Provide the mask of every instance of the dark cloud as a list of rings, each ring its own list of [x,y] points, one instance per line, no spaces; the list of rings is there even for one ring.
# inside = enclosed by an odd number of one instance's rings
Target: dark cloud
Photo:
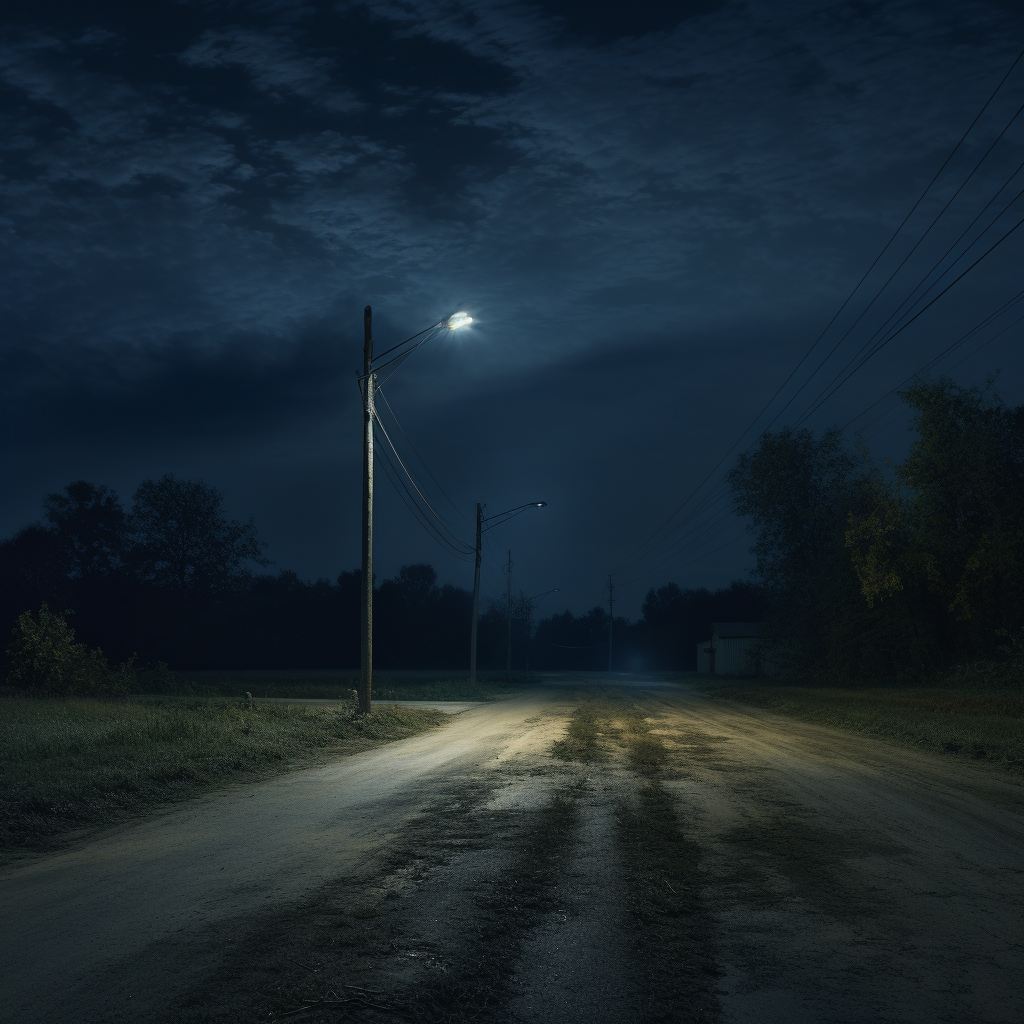
[[[586,41],[600,44],[672,29],[685,20],[716,12],[724,6],[724,0],[644,0],[628,4],[579,0],[541,0],[536,6],[571,34]]]
[[[329,574],[357,559],[354,414],[362,304],[374,304],[378,337],[391,344],[456,308],[468,308],[478,323],[416,358],[390,388],[436,475],[464,510],[477,500],[514,502],[541,487],[561,502],[508,536],[530,547],[537,577],[599,581],[636,535],[655,526],[716,461],[832,314],[964,130],[1024,40],[1020,10],[1003,4],[954,2],[601,4],[412,0],[373,3],[34,3],[7,12],[0,34],[0,250],[3,392],[9,443],[3,467],[16,492],[0,527],[16,529],[44,491],[88,474],[128,489],[144,475],[203,473],[268,525],[276,559],[309,575]],[[1022,248],[1011,242],[836,398],[828,414],[863,405],[1013,292]],[[941,251],[1024,156],[1024,139],[1015,125],[927,243]],[[381,565],[436,557],[403,508],[383,497]],[[966,173],[1010,114],[1013,91],[996,102],[949,172]],[[743,543],[690,569],[687,582],[723,582],[744,567]],[[591,581],[564,585],[572,606],[590,601]],[[692,551],[663,566],[664,579],[682,571]],[[921,219],[938,211],[951,188],[920,208]]]

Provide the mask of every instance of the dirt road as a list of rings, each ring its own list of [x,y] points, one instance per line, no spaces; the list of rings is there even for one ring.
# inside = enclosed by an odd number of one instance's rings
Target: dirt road
[[[74,850],[7,870],[0,878],[0,955],[4,976],[0,1019],[20,1022],[217,1021],[602,1021],[843,1022],[1019,1022],[1024,1019],[1024,787],[1011,778],[754,711],[709,701],[679,687],[582,685],[575,680],[465,711],[440,730],[314,769],[231,789],[160,813]]]

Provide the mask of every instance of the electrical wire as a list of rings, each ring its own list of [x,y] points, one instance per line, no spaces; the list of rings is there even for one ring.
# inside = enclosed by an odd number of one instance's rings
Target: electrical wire
[[[389,479],[398,494],[412,514],[414,519],[436,540],[451,554],[460,560],[469,562],[473,559],[453,546],[425,515],[406,485],[402,479],[402,474],[396,469],[389,456],[386,448],[381,447],[381,451],[384,456],[382,464]]]
[[[1020,289],[1014,296],[974,327],[959,338],[927,363],[844,424],[840,429],[845,430],[857,420],[908,383],[940,362],[942,358],[951,353],[1005,312],[1024,299],[1024,289]],[[1022,316],[1014,321],[976,349],[975,352],[986,346],[1024,319]]]
[[[898,327],[891,331],[887,337],[883,337],[853,369],[848,372],[852,359],[840,372],[804,413],[797,420],[795,425],[799,426],[803,423],[818,409],[876,354],[893,340],[916,320],[953,287],[984,260],[1000,245],[1024,224],[1024,217],[1021,217],[1015,224],[993,243],[973,262],[912,316]],[[677,540],[676,545],[677,550],[668,554],[654,567],[637,579],[644,578],[678,555],[680,546]],[[673,527],[672,533],[688,524],[700,510],[700,505],[680,523]],[[979,238],[983,236],[991,225],[1024,193],[1023,189],[987,227]],[[684,549],[697,543],[697,538],[687,544],[681,545]],[[723,458],[711,473],[714,473],[721,466],[725,459]],[[698,490],[705,484],[712,474],[709,474],[697,489]],[[725,456],[728,457],[738,444],[738,441]],[[967,252],[977,243],[972,243]],[[691,499],[696,491],[690,494]],[[953,265],[958,262],[962,255]],[[632,564],[639,560],[635,559]],[[620,568],[619,572],[625,571]],[[705,502],[709,499],[709,495]]]
[[[416,334],[379,354],[374,357],[373,361],[382,358],[423,334],[435,329],[445,323],[444,319],[424,329]]]
[[[455,545],[463,547],[466,553],[475,553],[475,547],[468,544],[460,538],[451,530],[426,496],[402,459],[378,415],[374,409],[374,418],[383,434],[406,476],[420,498],[434,517],[440,526],[449,536]]]
[[[907,297],[848,362],[835,380],[854,362],[867,351],[869,359],[885,342],[872,346],[880,336],[884,338],[885,332],[900,323],[919,300],[923,299],[941,281],[942,277],[956,266],[984,236],[988,231],[1014,204],[1024,193],[1023,189],[1002,209],[952,263],[927,287],[922,295],[915,299],[916,294],[980,218],[1024,166],[1023,161],[958,238],[925,274]]]
[[[844,311],[919,207],[1000,91],[1024,55],[1022,49],[919,197],[855,286],[828,323],[769,400],[737,438],[714,467],[683,501],[644,542],[632,551],[614,572],[620,572],[643,558],[642,552],[660,542],[661,535],[732,454],[749,432],[768,410]]]
[[[829,388],[796,422],[796,426],[801,425],[866,364],[869,360],[886,346],[937,302],[944,295],[977,266],[993,251],[1016,232],[1024,223],[1023,215],[1013,227],[1008,230],[979,257],[915,314],[875,346],[861,362],[855,366],[841,379],[835,378]]]
[[[464,514],[450,498],[436,479],[404,430],[380,385],[375,389],[375,396],[379,395],[383,400],[397,428],[413,452],[422,467],[448,503],[465,520],[472,525],[472,520]]]
[[[942,208],[933,218],[924,231],[878,290],[813,371],[781,408],[765,428],[765,432],[772,427],[833,356],[900,272],[982,165],[997,144],[1024,109],[1023,103],[1000,132],[965,179],[953,193]],[[853,358],[851,363],[871,344],[871,340],[911,301],[919,288],[942,263],[1020,171],[1024,163],[1011,174],[957,239],[935,263],[898,307]],[[1009,208],[1011,202],[990,224]]]

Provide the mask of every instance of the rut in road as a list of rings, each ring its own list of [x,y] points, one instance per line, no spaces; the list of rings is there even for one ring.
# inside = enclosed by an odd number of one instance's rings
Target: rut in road
[[[564,734],[545,751],[504,758],[484,771],[474,765],[446,778],[431,807],[394,837],[386,862],[371,877],[345,878],[323,888],[302,906],[264,917],[220,947],[210,978],[176,1001],[164,1018],[227,1022],[264,1019],[455,1022],[470,1021],[716,1021],[714,952],[710,919],[700,896],[700,854],[663,783],[672,773],[668,750],[632,699],[610,696],[598,700],[580,695],[566,720],[565,709],[551,709],[545,717],[565,724]]]

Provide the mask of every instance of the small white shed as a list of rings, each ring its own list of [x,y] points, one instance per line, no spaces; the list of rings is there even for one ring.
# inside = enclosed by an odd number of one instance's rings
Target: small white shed
[[[712,623],[712,638],[697,645],[697,672],[728,675],[758,675],[758,667],[751,656],[750,649],[757,638],[759,623]]]

